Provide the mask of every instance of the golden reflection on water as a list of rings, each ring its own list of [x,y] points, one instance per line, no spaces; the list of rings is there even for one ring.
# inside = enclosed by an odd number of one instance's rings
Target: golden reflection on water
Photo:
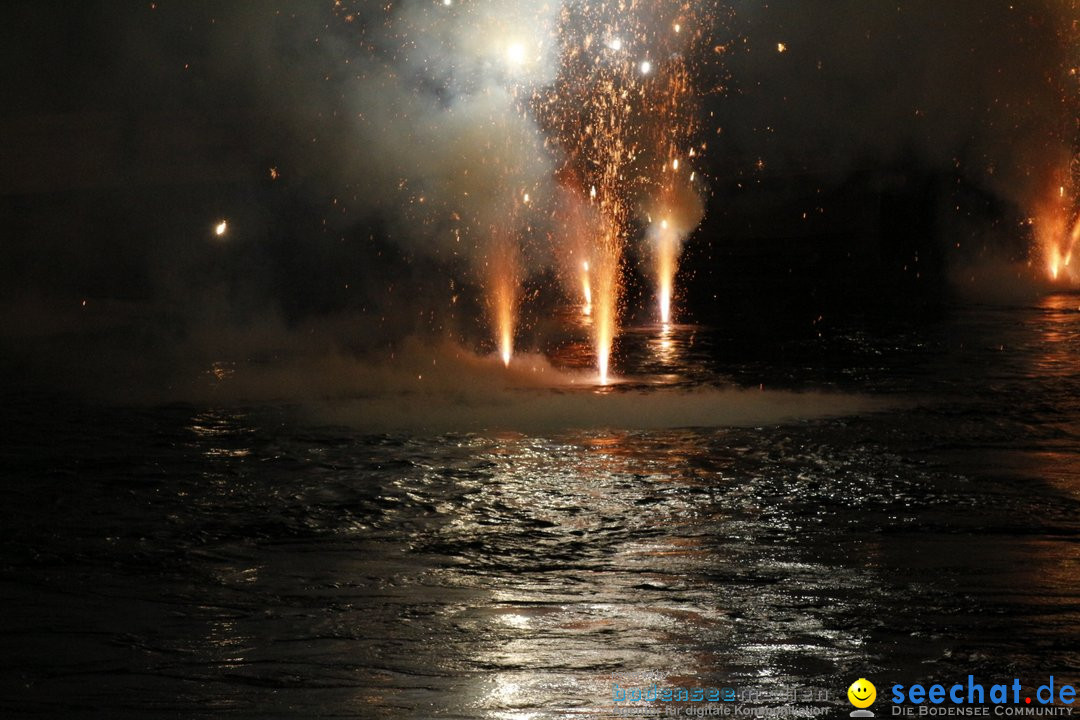
[[[1045,296],[1038,307],[1044,312],[1040,326],[1040,351],[1035,364],[1035,372],[1042,377],[1078,377],[1076,348],[1080,342],[1080,295],[1062,294]]]
[[[1057,437],[1043,443],[1047,447],[1034,454],[1038,466],[1036,472],[1059,491],[1080,499],[1080,455],[1076,451],[1076,440],[1080,435],[1080,321],[1080,294],[1061,293],[1044,297],[1039,306],[1043,313],[1039,329],[1038,353],[1032,371],[1036,378],[1050,384],[1049,390],[1056,396],[1057,413],[1053,418]]]
[[[650,339],[649,344],[652,351],[659,361],[666,364],[670,364],[680,360],[680,347],[675,343],[673,327],[670,323],[663,323],[660,328],[656,337]]]
[[[469,665],[494,669],[479,679],[475,694],[488,717],[502,719],[533,717],[537,705],[550,709],[558,702],[566,713],[585,713],[611,707],[611,677],[644,672],[656,673],[660,685],[695,686],[723,674],[730,647],[702,639],[731,637],[736,630],[735,617],[746,609],[727,604],[722,591],[693,586],[718,563],[727,566],[736,560],[718,556],[713,537],[697,523],[723,526],[725,511],[715,505],[710,491],[725,483],[722,462],[706,471],[689,469],[707,448],[708,437],[688,432],[645,437],[624,433],[593,433],[546,446],[532,438],[505,438],[487,455],[503,467],[495,472],[498,480],[481,487],[474,508],[501,507],[508,513],[550,523],[551,538],[571,538],[573,532],[590,548],[580,558],[570,555],[551,565],[546,544],[537,546],[535,560],[544,566],[543,571],[494,576],[491,582],[489,611],[482,615],[479,636],[503,639],[472,654]],[[780,678],[784,672],[784,658],[795,652],[821,652],[815,644],[764,644],[751,650],[759,678]],[[491,520],[466,512],[455,520],[457,532],[481,538],[491,526]],[[804,617],[787,621],[807,634],[823,634],[825,630]],[[799,572],[821,573],[815,566]],[[784,591],[762,590],[762,596]]]
[[[195,415],[186,429],[195,436],[195,441],[203,447],[203,455],[210,459],[225,460],[247,458],[253,453],[251,447],[230,447],[214,444],[228,440],[235,440],[236,436],[246,434],[242,416],[222,411],[208,411]]]

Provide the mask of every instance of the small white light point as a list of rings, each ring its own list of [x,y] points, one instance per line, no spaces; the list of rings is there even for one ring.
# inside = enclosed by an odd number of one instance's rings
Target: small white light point
[[[224,236],[228,229],[227,221],[221,220],[214,228],[214,232],[216,236],[220,237]]]
[[[640,69],[642,74],[647,75],[651,73],[652,69],[652,63],[647,60],[641,62]]]
[[[622,49],[623,45],[621,38],[616,37],[611,39],[608,43],[608,48],[614,51],[619,51]]]

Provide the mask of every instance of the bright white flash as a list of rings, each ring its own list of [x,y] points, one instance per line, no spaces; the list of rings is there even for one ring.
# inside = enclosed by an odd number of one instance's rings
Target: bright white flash
[[[642,74],[648,75],[652,70],[652,63],[647,60],[641,63],[640,68]]]
[[[610,39],[608,43],[608,48],[614,51],[619,51],[622,49],[623,45],[621,38],[615,37]]]
[[[525,61],[526,57],[526,50],[523,44],[519,43],[512,43],[507,49],[507,59],[511,65],[518,66],[522,65]]]

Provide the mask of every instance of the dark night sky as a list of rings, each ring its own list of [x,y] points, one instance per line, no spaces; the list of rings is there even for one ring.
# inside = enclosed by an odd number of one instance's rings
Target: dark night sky
[[[355,21],[346,23],[330,2],[48,2],[12,0],[2,29],[5,76],[0,86],[0,208],[4,229],[0,252],[0,296],[5,354],[26,370],[62,344],[106,357],[119,338],[165,364],[255,345],[274,347],[298,327],[324,330],[333,343],[346,325],[352,346],[377,345],[391,314],[398,332],[468,333],[476,307],[446,308],[451,272],[468,284],[468,260],[453,256],[409,213],[392,178],[416,172],[418,185],[437,186],[429,147],[412,140],[425,130],[412,115],[396,116],[395,102],[446,104],[448,93],[394,48],[385,10],[354,6]],[[850,186],[901,173],[901,196],[911,178],[955,178],[981,199],[971,225],[1007,224],[1038,196],[1073,148],[1075,90],[1067,75],[1075,54],[1066,46],[1073,14],[1059,2],[791,2],[712,4],[703,83],[723,87],[705,98],[707,217],[688,254],[697,287],[725,282],[710,264],[728,240],[842,232],[835,226],[876,211],[881,200]],[[761,216],[819,210],[823,197],[842,205],[834,224],[764,226]],[[222,217],[232,224],[227,241],[213,239],[210,229]],[[546,252],[536,251],[533,272],[543,274]],[[964,232],[994,235],[959,223]]]

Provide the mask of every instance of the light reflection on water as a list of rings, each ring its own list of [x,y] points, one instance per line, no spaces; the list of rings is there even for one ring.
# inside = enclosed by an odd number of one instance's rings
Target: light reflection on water
[[[173,407],[145,410],[74,408],[66,424],[28,407],[10,435],[19,482],[0,511],[5,612],[0,627],[12,645],[3,671],[18,683],[0,699],[0,711],[78,715],[84,707],[109,707],[117,716],[586,717],[610,703],[612,677],[652,672],[669,685],[751,688],[780,694],[791,686],[831,688],[838,700],[853,676],[906,682],[978,675],[1073,680],[1079,664],[1080,594],[1076,591],[1080,394],[1080,301],[1065,294],[1028,309],[972,309],[946,328],[874,336],[862,330],[789,348],[795,362],[764,360],[703,328],[678,326],[627,331],[615,360],[631,385],[733,381],[919,395],[917,406],[870,415],[758,428],[439,436],[365,436],[346,429],[302,426],[279,407],[235,411]]]

